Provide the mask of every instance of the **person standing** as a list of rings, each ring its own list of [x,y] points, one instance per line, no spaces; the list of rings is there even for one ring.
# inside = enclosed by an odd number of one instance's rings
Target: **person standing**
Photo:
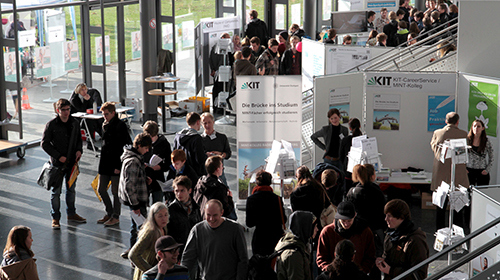
[[[455,112],[451,112],[446,115],[446,125],[444,128],[434,131],[431,142],[430,141],[431,148],[434,154],[432,179],[431,184],[431,191],[435,191],[444,180],[447,184],[451,184],[451,158],[446,159],[444,164],[440,161],[441,153],[441,144],[445,142],[445,140],[467,138],[467,132],[458,128],[459,120],[459,115]],[[465,187],[469,187],[469,181],[467,175],[466,164],[456,164],[455,181],[455,186],[461,185]],[[446,199],[445,205],[441,208],[437,206],[436,221],[436,230],[445,227],[445,213],[448,199]],[[463,222],[459,221],[461,214],[460,212],[454,215],[458,225],[464,227]]]
[[[381,33],[383,32],[383,27],[391,21],[387,18],[388,12],[387,7],[386,9],[385,7],[380,10],[380,17],[376,18],[375,23],[375,27],[378,32]]]
[[[337,167],[341,170],[344,170],[343,165],[340,158],[340,146],[341,142],[344,138],[348,136],[348,129],[340,124],[340,112],[337,108],[333,108],[328,111],[327,116],[329,120],[329,125],[323,127],[318,131],[311,135],[311,140],[321,149],[325,151],[323,158],[325,163],[331,164]],[[324,139],[324,143],[319,140],[320,136]]]
[[[471,146],[470,152],[468,153],[469,159],[467,165],[469,184],[480,186],[485,185],[489,185],[490,179],[490,171],[493,164],[493,148],[489,140],[486,135],[484,124],[481,120],[474,120],[467,136],[467,144]]]
[[[121,157],[122,165],[119,184],[119,197],[121,202],[125,205],[129,207],[133,214],[147,217],[147,212],[146,208],[149,201],[149,197],[147,185],[151,183],[152,179],[146,176],[145,168],[143,160],[143,156],[150,148],[152,144],[151,137],[145,133],[140,133],[135,138],[132,146],[126,146]],[[137,240],[137,236],[138,226],[132,217],[131,221],[130,236],[130,248],[133,247]],[[122,258],[127,258],[130,249],[121,254]]]
[[[237,223],[223,217],[224,212],[222,204],[218,199],[211,199],[206,204],[204,208],[205,216],[205,220],[195,225],[190,232],[182,257],[181,264],[187,267],[191,277],[198,268],[200,275],[199,279],[206,280],[247,280],[248,258],[247,247],[244,233],[242,227]]]
[[[269,34],[266,23],[258,18],[258,12],[255,10],[251,10],[249,13],[250,20],[246,26],[245,31],[245,36],[249,38],[253,38],[255,36],[259,38],[261,43],[266,47],[266,44],[269,38]]]
[[[271,38],[268,43],[268,47],[260,56],[257,60],[255,65],[256,69],[259,73],[264,69],[264,75],[279,75],[279,65],[278,48],[279,44],[277,40],[273,38]]]
[[[205,166],[204,165],[207,157],[203,149],[203,142],[202,138],[198,133],[201,127],[201,119],[199,114],[195,112],[189,112],[186,117],[186,121],[189,127],[182,130],[175,135],[173,146],[173,149],[181,149],[185,151],[187,157],[187,161],[188,165],[192,167],[195,171],[198,176],[201,176],[206,174]]]
[[[250,62],[250,60],[252,56],[252,51],[250,47],[244,46],[241,51],[242,55],[242,59],[237,59],[233,65],[233,76],[235,77],[241,75],[256,75],[258,74],[256,70],[255,65]]]
[[[255,227],[252,240],[252,251],[253,255],[259,254],[262,255],[269,255],[274,252],[274,248],[280,239],[284,234],[284,226],[286,222],[286,217],[283,206],[282,198],[274,193],[271,186],[272,182],[272,175],[264,170],[260,170],[256,175],[256,182],[257,186],[253,189],[252,194],[248,198],[246,204],[246,225],[249,227]]]
[[[166,235],[167,236],[162,236],[156,240],[155,247],[156,254],[156,258],[159,260],[158,264],[143,274],[143,280],[188,280],[189,276],[187,268],[183,266],[177,264],[179,254],[179,249],[183,244],[178,244],[172,236]]]
[[[291,45],[290,49],[287,49],[284,53],[281,60],[280,69],[280,74],[285,75],[301,75],[301,53],[296,49],[297,45],[300,41],[300,38],[296,36],[291,36],[290,41]]]
[[[201,134],[203,142],[203,147],[208,159],[208,157],[216,155],[221,156],[224,160],[228,160],[231,156],[231,152],[230,145],[228,139],[226,135],[215,131],[214,126],[214,116],[207,112],[206,112],[201,115],[201,123],[205,131]],[[227,186],[227,181],[223,170],[220,180]]]
[[[105,120],[103,124],[103,129],[102,146],[98,172],[99,176],[98,191],[105,207],[106,215],[96,223],[103,224],[106,226],[112,226],[119,223],[119,217],[121,213],[121,204],[118,195],[119,176],[122,164],[120,158],[123,152],[123,148],[132,143],[126,124],[121,120],[118,117],[114,103],[110,102],[105,102],[101,108],[102,114]],[[110,181],[111,183],[111,191],[114,198],[112,203],[107,190]]]
[[[79,122],[70,115],[70,102],[66,99],[59,99],[56,103],[57,116],[46,124],[41,141],[41,147],[50,157],[50,161],[52,165],[60,169],[65,182],[66,190],[67,220],[79,223],[86,223],[86,219],[77,214],[75,206],[76,192],[76,180],[70,188],[69,182],[72,168],[77,161],[81,158],[82,152],[82,142]],[[51,202],[52,229],[60,229],[60,220],[61,216],[60,209],[60,195],[62,191],[62,179],[56,181],[56,185],[51,187]]]

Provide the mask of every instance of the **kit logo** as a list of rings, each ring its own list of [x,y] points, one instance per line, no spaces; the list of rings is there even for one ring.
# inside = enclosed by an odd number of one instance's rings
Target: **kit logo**
[[[375,76],[368,80],[368,81],[367,85],[372,86],[391,86],[391,83],[392,77],[388,76],[378,76],[380,77]]]
[[[213,28],[214,24],[213,22],[205,22],[203,25],[203,29],[208,28]]]
[[[247,82],[243,84],[242,83],[241,89],[259,89],[259,86],[260,82]]]

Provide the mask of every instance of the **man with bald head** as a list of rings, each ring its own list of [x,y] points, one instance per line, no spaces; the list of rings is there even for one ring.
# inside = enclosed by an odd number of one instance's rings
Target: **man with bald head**
[[[440,144],[450,139],[459,139],[467,137],[467,132],[458,128],[459,120],[459,115],[455,112],[451,112],[446,115],[446,125],[444,128],[435,130],[430,144],[434,154],[433,167],[433,171],[431,185],[431,190],[434,191],[438,188],[442,181],[444,181],[449,184],[451,180],[451,158],[446,159],[444,164],[440,161],[441,149]],[[455,186],[461,185],[465,187],[469,187],[469,181],[467,175],[466,164],[457,164],[455,174]],[[445,227],[445,216],[446,202],[443,209],[437,207],[436,220],[436,230]],[[462,227],[466,226],[461,213],[455,214],[454,223]]]
[[[205,220],[197,224],[191,229],[182,258],[181,264],[187,267],[191,276],[196,276],[196,269],[199,268],[199,279],[208,280],[214,279],[221,280],[228,280],[232,279],[243,280],[247,279],[248,256],[245,237],[241,226],[237,223],[223,217],[223,207],[221,201],[214,199],[210,199],[205,206]],[[189,279],[197,279],[193,277]]]

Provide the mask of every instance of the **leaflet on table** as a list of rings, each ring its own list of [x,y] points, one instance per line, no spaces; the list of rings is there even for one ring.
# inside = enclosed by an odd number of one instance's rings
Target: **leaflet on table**
[[[146,219],[143,215],[139,213],[140,214],[135,214],[133,209],[132,211],[131,209],[130,214],[130,215],[136,224],[138,228],[143,224]]]
[[[173,179],[170,179],[165,182],[158,180],[157,181],[163,192],[173,192]]]

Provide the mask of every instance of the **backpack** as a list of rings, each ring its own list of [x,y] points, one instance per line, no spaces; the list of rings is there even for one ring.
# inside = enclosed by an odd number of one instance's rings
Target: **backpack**
[[[290,244],[277,251],[275,251],[270,255],[265,256],[257,254],[253,255],[250,259],[248,265],[248,280],[277,280],[277,274],[274,270],[272,266],[271,267],[272,260],[281,255],[285,250],[299,248],[294,244]]]

